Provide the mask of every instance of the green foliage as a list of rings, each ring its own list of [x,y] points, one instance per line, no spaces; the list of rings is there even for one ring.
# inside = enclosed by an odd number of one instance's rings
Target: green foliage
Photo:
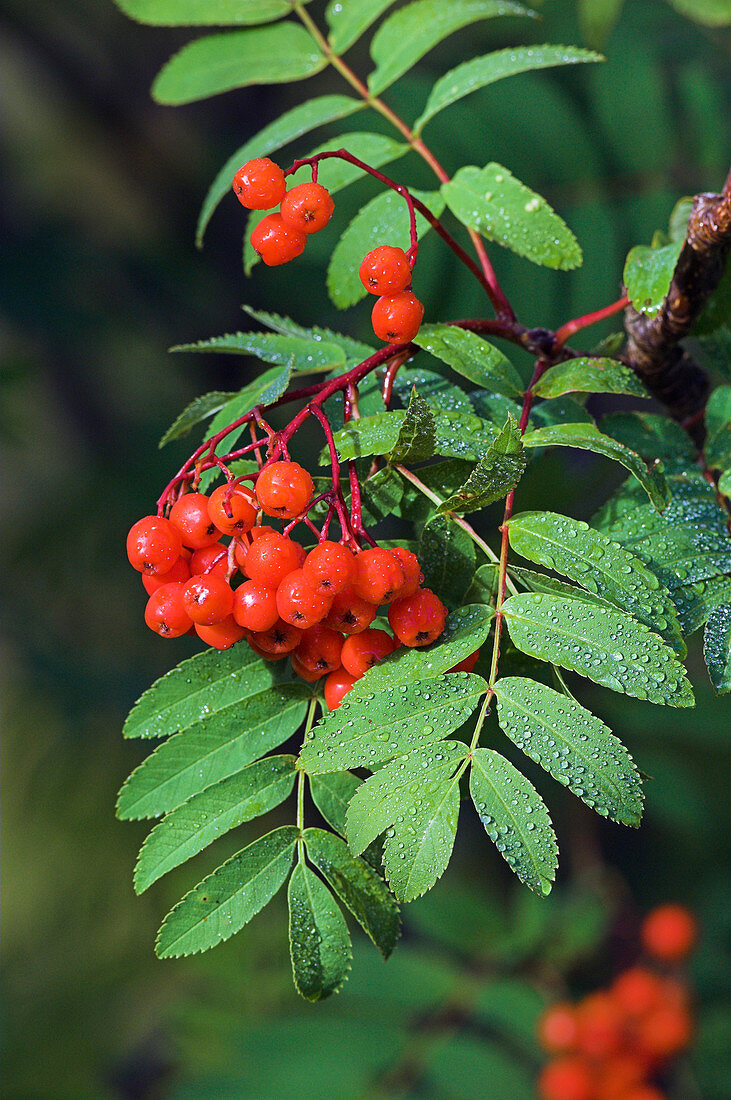
[[[466,532],[451,516],[436,514],[423,528],[419,544],[419,557],[426,586],[437,592],[450,608],[460,606],[475,568],[476,554],[474,543]]]
[[[597,359],[577,358],[558,364],[540,379],[533,391],[536,395],[545,398],[554,398],[572,392],[599,393],[621,393],[641,397],[648,396],[642,384],[634,373],[622,364],[612,359]]]
[[[630,251],[624,269],[623,278],[628,294],[635,309],[650,316],[655,315],[659,310],[668,291],[682,245],[682,241],[678,241],[657,248],[638,245]]]
[[[415,339],[416,344],[478,386],[511,396],[518,394],[522,391],[522,381],[510,362],[497,348],[470,331],[447,325],[423,325]]]
[[[510,417],[505,426],[491,445],[486,455],[480,459],[463,485],[448,497],[438,508],[439,513],[462,513],[479,510],[501,498],[517,484],[525,469],[526,461],[518,425]]]
[[[731,604],[725,603],[716,607],[708,617],[704,638],[704,655],[712,683],[718,694],[726,694],[731,691]]]
[[[391,462],[398,464],[420,462],[432,457],[436,449],[436,430],[434,417],[427,403],[414,387],[411,393],[406,414],[400,427],[398,436],[390,455]]]
[[[290,948],[294,982],[299,993],[308,1000],[317,1001],[339,990],[346,978],[351,964],[352,955],[351,942],[345,920],[329,889],[300,859],[290,879],[288,890]]]

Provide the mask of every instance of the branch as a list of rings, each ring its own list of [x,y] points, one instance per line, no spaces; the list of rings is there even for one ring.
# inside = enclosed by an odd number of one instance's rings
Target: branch
[[[731,244],[731,172],[721,195],[703,193],[695,197],[686,236],[668,293],[658,314],[650,319],[629,305],[625,313],[625,326],[628,336],[627,356],[630,364],[652,394],[666,406],[671,416],[684,426],[698,446],[702,446],[705,436],[703,414],[710,386],[706,373],[679,344],[689,333],[707,301],[721,279]]]

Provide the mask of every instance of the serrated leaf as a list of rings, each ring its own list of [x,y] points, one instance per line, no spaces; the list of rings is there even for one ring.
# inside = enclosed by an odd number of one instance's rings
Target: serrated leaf
[[[580,424],[562,424],[533,430],[523,435],[523,443],[525,447],[562,446],[588,450],[619,462],[633,474],[644,488],[656,509],[660,511],[667,505],[669,495],[661,461],[656,460],[648,465],[635,453],[609,436],[605,435],[592,425],[584,423]]]
[[[524,884],[544,896],[550,893],[558,863],[558,848],[549,813],[542,799],[531,783],[507,760],[496,751],[477,747],[471,753],[470,794],[483,826],[503,857]]]
[[[424,578],[424,586],[433,590],[451,609],[460,606],[475,570],[476,553],[474,543],[469,535],[449,515],[435,515],[424,527],[420,539],[418,555]]]
[[[381,692],[385,689],[441,676],[470,655],[483,644],[488,635],[494,613],[492,608],[476,605],[466,605],[450,613],[444,632],[436,642],[426,648],[414,648],[402,647],[374,666],[356,683],[348,694],[348,698],[353,701],[368,694]]]
[[[237,332],[192,343],[175,346],[169,350],[176,352],[219,353],[253,356],[263,361],[289,367],[296,372],[322,371],[341,368],[345,363],[345,353],[341,347],[320,341],[269,333]]]
[[[677,241],[659,248],[655,248],[639,245],[630,250],[624,267],[623,280],[628,295],[635,309],[651,317],[659,311],[668,292],[683,242]]]
[[[282,83],[300,80],[313,75],[327,66],[328,62],[306,30],[293,22],[286,21],[269,26],[205,36],[187,44],[165,64],[153,83],[152,95],[157,102],[166,105],[178,105],[193,102],[241,87]]]
[[[438,0],[415,0],[390,16],[380,27],[371,43],[371,55],[376,67],[367,80],[372,95],[378,95],[403,74],[407,72],[436,45],[455,32],[480,20],[501,16],[535,16],[534,12],[509,0],[450,0],[449,5]]]
[[[114,0],[118,7],[131,18],[143,23],[166,26],[201,25],[252,25],[276,20],[291,12],[291,4],[286,0]]]
[[[532,591],[553,594],[579,600],[595,606],[612,606],[609,602],[590,592],[561,580],[509,563],[508,568],[509,576],[516,580],[522,587]],[[467,593],[468,598],[481,599],[486,602],[494,598],[497,589],[498,563],[489,562],[479,568]]]
[[[213,415],[229,403],[236,393],[230,392],[213,391],[195,398],[176,419],[161,438],[158,445],[160,449],[168,443],[189,433],[192,427]]]
[[[692,691],[684,670],[669,647],[643,624],[614,608],[592,607],[581,601],[536,593],[523,593],[509,598],[502,606],[512,642],[522,652],[579,673],[612,690],[657,703],[678,706],[693,706]]]
[[[514,419],[509,418],[499,435],[490,446],[488,452],[478,463],[464,484],[454,493],[444,500],[437,510],[438,514],[477,511],[500,499],[518,483],[525,469],[526,462],[519,429]]]
[[[167,815],[149,834],[140,851],[134,875],[136,892],[141,893],[163,875],[191,858],[228,831],[274,808],[291,793],[295,781],[294,756],[272,756],[251,764],[242,770],[214,784],[191,798]]]
[[[362,494],[367,508],[374,516],[375,521],[395,513],[401,501],[404,491],[404,483],[400,475],[391,466],[386,466],[362,484]]]
[[[317,97],[297,105],[266,126],[236,151],[226,162],[217,174],[206,195],[200,212],[196,229],[196,246],[201,247],[204,234],[213,213],[222,199],[231,191],[233,176],[242,165],[252,158],[266,156],[313,130],[330,122],[342,119],[364,108],[364,103],[349,96],[335,95],[327,95]],[[209,6],[209,0],[203,0],[204,5]],[[175,5],[178,0],[170,0]]]
[[[319,811],[331,827],[345,837],[347,807],[351,798],[362,782],[358,777],[347,771],[343,771],[311,776],[309,782],[312,799]]]
[[[695,463],[697,457],[695,449],[690,438],[680,425],[661,415],[635,412],[621,412],[606,414],[601,421],[601,430],[636,452],[647,461],[657,458],[661,458],[669,473],[674,473],[676,468],[684,468]]]
[[[411,392],[409,403],[394,447],[389,456],[389,462],[396,464],[401,464],[425,461],[434,455],[436,444],[436,433],[434,417],[429,406],[414,387]]]
[[[292,873],[288,888],[290,950],[294,982],[299,993],[307,1000],[316,1001],[323,999],[340,989],[347,976],[352,960],[351,940],[345,920],[329,889],[303,862],[299,862]]]
[[[704,449],[707,464],[712,468],[724,469],[731,464],[731,386],[719,386],[712,392],[707,404],[705,417],[707,433]]]
[[[161,958],[177,957],[201,952],[222,942],[238,931],[272,899],[287,878],[292,862],[298,831],[294,826],[286,826],[275,830],[257,840],[233,856],[189,892],[167,915],[160,929],[156,945],[156,954]]]
[[[571,230],[542,197],[524,185],[501,165],[491,162],[482,169],[472,166],[463,167],[441,188],[448,207],[463,224],[535,263],[568,271],[579,266],[583,260],[581,250]]]
[[[681,586],[675,589],[673,596],[684,633],[688,636],[705,624],[713,611],[723,603],[731,603],[731,576],[718,575],[693,584]]]
[[[415,385],[420,395],[435,412],[447,411],[473,415],[474,411],[470,395],[458,386],[436,372],[418,367],[414,368],[401,368],[394,381],[393,391],[404,405],[408,403],[411,390]]]
[[[731,497],[731,469],[727,469],[721,474],[718,481],[718,488],[721,493],[727,497]]]
[[[710,615],[707,622],[704,637],[704,656],[712,684],[717,694],[726,694],[731,691],[731,603],[725,603],[715,608]]]
[[[117,807],[118,816],[123,819],[159,816],[174,809],[212,784],[236,772],[286,741],[301,725],[311,693],[302,685],[289,684],[276,687],[262,686],[259,691],[248,690],[246,695],[219,703],[210,716],[203,715],[187,729],[163,742],[130,776],[121,789]]]
[[[632,370],[615,360],[607,358],[577,358],[558,364],[550,369],[539,381],[534,388],[534,395],[546,398],[554,398],[572,392],[601,393],[620,393],[646,398],[650,396]]]
[[[372,455],[387,455],[393,450],[406,414],[404,410],[393,410],[352,421],[345,427],[334,434],[335,443],[341,460],[345,460]],[[490,444],[497,434],[497,428],[478,417],[460,413],[434,412],[437,452],[440,456],[477,460],[489,451]]]
[[[553,426],[559,424],[570,424],[588,423],[594,425],[594,417],[580,404],[579,400],[566,396],[544,401],[534,406],[529,419],[529,427],[532,428]]]
[[[664,638],[683,657],[686,651],[674,606],[669,595],[657,578],[640,560],[620,545],[582,521],[548,512],[526,512],[513,517],[508,524],[510,544],[524,558],[554,570],[627,612]]]
[[[642,787],[636,768],[626,749],[603,722],[569,697],[541,683],[520,677],[506,677],[495,683],[500,726],[509,738],[527,755],[600,814],[626,825],[639,826],[643,808]]]
[[[244,304],[243,309],[254,320],[282,335],[313,340],[313,341],[334,344],[342,349],[346,357],[346,362],[359,363],[374,354],[375,349],[371,346],[342,333],[318,326],[302,326],[288,317],[273,312],[254,309]]]
[[[523,385],[520,376],[510,362],[497,348],[469,330],[446,324],[422,325],[413,343],[447,364],[455,371],[479,386],[509,396],[513,396],[522,393]]]
[[[603,57],[595,52],[575,47],[548,44],[504,49],[467,61],[448,72],[435,83],[423,112],[412,128],[418,135],[429,120],[450,105],[477,90],[507,77],[531,71],[562,65],[590,62],[603,61]]]
[[[320,829],[310,828],[303,833],[308,857],[356,919],[385,959],[389,957],[400,935],[400,920],[399,909],[382,879],[365,860],[353,855],[345,842],[333,834]]]
[[[421,680],[386,689],[377,694],[361,693],[356,699],[347,694],[338,709],[323,716],[310,732],[303,745],[300,760],[306,772],[312,775],[355,767],[371,767],[445,736],[456,730],[469,716],[488,687],[481,677],[466,673],[454,673],[439,679]]]
[[[343,233],[331,256],[327,276],[328,292],[334,304],[342,309],[353,305],[369,295],[359,276],[359,267],[365,255],[379,245],[387,244],[407,250],[410,245],[410,222],[407,205],[403,197],[391,189],[387,189],[364,205],[352,220]],[[412,189],[411,194],[425,204],[437,218],[442,214],[445,204],[440,192],[425,192]],[[417,236],[421,242],[432,226],[421,214],[416,213]]]
[[[337,54],[342,54],[351,47],[372,24],[393,4],[394,0],[330,0],[325,14],[330,31],[328,38],[332,50]]]

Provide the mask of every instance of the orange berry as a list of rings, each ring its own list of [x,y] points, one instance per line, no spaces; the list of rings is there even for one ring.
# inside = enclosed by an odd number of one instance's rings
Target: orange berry
[[[657,907],[650,912],[642,924],[641,937],[644,948],[651,955],[660,960],[670,963],[677,963],[683,960],[692,950],[697,938],[697,922],[688,909],[678,904],[669,903]]]

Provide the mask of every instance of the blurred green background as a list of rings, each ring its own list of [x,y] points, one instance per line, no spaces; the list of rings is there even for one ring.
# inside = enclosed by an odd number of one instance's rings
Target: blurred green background
[[[214,217],[203,253],[192,245],[198,207],[213,175],[239,144],[301,96],[302,88],[253,89],[177,110],[154,105],[147,92],[158,67],[191,34],[133,25],[107,0],[4,0],[4,245],[2,417],[4,463],[3,870],[4,1098],[168,1100],[409,1097],[529,1100],[540,1056],[531,1032],[540,1006],[554,995],[591,989],[633,957],[637,917],[658,900],[680,899],[699,913],[704,935],[691,969],[698,996],[699,1032],[695,1049],[668,1085],[674,1100],[722,1100],[731,1077],[727,988],[731,910],[728,886],[728,705],[712,696],[695,637],[689,663],[699,702],[697,711],[662,710],[596,690],[587,701],[613,726],[648,775],[646,821],[637,834],[600,821],[545,776],[536,779],[556,819],[563,854],[559,883],[549,901],[520,890],[476,823],[466,826],[447,875],[426,899],[407,908],[405,939],[387,965],[359,940],[346,991],[321,1006],[305,1006],[291,989],[282,899],[232,941],[199,958],[159,963],[153,956],[154,932],[166,910],[200,876],[241,845],[248,828],[136,899],[131,872],[145,825],[114,821],[115,792],[145,752],[119,735],[124,715],[141,691],[189,650],[186,640],[165,646],[143,626],[143,597],[123,555],[126,530],[153,502],[185,449],[157,451],[158,437],[186,402],[204,389],[234,389],[243,376],[239,359],[165,355],[170,344],[242,328],[242,301],[367,337],[367,307],[338,316],[326,299],[322,266],[335,239],[324,232],[291,269],[260,270],[246,283],[240,265],[242,212],[231,195]],[[487,89],[430,123],[426,136],[448,169],[495,158],[549,198],[579,235],[586,263],[576,274],[553,274],[506,255],[497,257],[499,271],[524,320],[550,326],[617,298],[624,255],[634,243],[648,243],[680,195],[721,187],[728,161],[729,34],[685,20],[663,0],[627,0],[604,44],[608,65],[521,76]],[[528,479],[522,501],[590,516],[613,485],[614,472],[588,461],[567,468],[552,458],[540,475],[551,491]],[[419,266],[428,317],[468,316],[483,307],[432,239]],[[607,0],[583,4],[583,27],[573,0],[551,0],[532,40],[580,43],[590,14],[618,8]],[[419,73],[386,95],[390,103],[414,118],[436,74],[462,59],[458,35],[427,58]],[[470,54],[517,42],[514,29],[500,21],[470,30]],[[365,184],[342,194],[340,226],[369,192]],[[308,83],[308,94],[341,89],[326,73]],[[421,165],[401,162],[407,182],[428,183]]]

